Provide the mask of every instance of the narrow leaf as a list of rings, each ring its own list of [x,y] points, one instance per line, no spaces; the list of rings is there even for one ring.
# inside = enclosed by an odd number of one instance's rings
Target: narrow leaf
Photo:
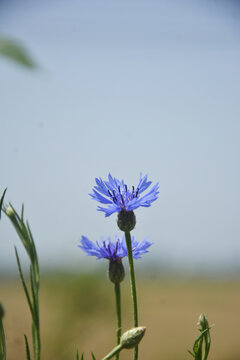
[[[208,329],[206,329],[202,332],[201,333],[197,338],[194,343],[193,348],[194,350],[195,346],[197,349],[198,345],[198,342],[202,339],[206,332],[208,332],[210,328]]]
[[[21,215],[21,222],[25,221],[24,220],[24,204],[22,204]]]
[[[194,352],[193,354],[190,350],[186,350],[194,357],[195,357]]]
[[[6,195],[7,187],[4,191],[2,196],[0,200],[0,220],[1,218],[1,212],[3,204],[5,193]]]
[[[32,69],[36,67],[36,65],[31,57],[21,44],[11,39],[4,38],[0,38],[0,55],[4,56],[16,62],[21,65]]]
[[[27,337],[24,333],[25,342],[26,354],[27,360],[31,360],[30,351]]]
[[[95,356],[94,356],[93,352],[91,352],[92,360],[96,360]]]
[[[32,316],[33,318],[34,316],[34,315],[31,301],[27,287],[24,279],[21,266],[18,254],[16,247],[15,248],[15,252],[18,268],[20,277],[24,290],[27,300]]]
[[[205,348],[204,359],[202,360],[207,360],[208,355],[210,350],[211,343],[210,328],[206,329],[209,330],[204,334],[205,344]]]
[[[36,328],[40,327],[39,326],[39,321],[38,314],[39,316],[38,307],[38,293],[36,289],[34,277],[32,269],[32,266],[30,266],[30,281],[31,285],[32,299],[32,307],[34,315],[33,318],[34,323]]]
[[[82,351],[81,360],[84,360],[84,353]]]
[[[15,251],[20,278],[22,283],[29,307],[31,312],[32,320],[32,333],[33,351],[33,355],[34,360],[40,360],[41,346],[40,330],[39,311],[39,301],[38,297],[39,287],[39,271],[37,254],[33,238],[30,229],[29,224],[24,222],[24,207],[22,205],[21,218],[11,204],[9,204],[9,208],[4,211],[11,221],[29,257],[30,261],[30,289],[26,284],[23,274],[20,261],[16,247],[15,246]],[[27,349],[28,342],[25,348]],[[29,354],[30,357],[30,351]]]

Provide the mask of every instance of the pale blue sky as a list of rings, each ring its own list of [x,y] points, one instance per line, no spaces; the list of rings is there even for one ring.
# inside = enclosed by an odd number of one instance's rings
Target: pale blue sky
[[[86,258],[77,247],[78,240],[83,233],[93,240],[117,233],[116,216],[105,219],[102,213],[95,211],[97,204],[88,196],[96,176],[106,177],[109,171],[116,177],[123,178],[130,185],[137,184],[140,171],[148,173],[151,180],[160,183],[160,199],[149,208],[136,210],[137,226],[134,234],[139,241],[149,234],[154,244],[153,251],[146,256],[141,265],[154,262],[176,268],[183,267],[189,270],[208,266],[232,269],[239,268],[240,252],[239,192],[240,76],[239,68],[240,42],[239,6],[233,1],[79,1],[74,0],[42,1],[0,1],[0,32],[21,40],[32,53],[41,68],[32,73],[0,58],[1,148],[0,192],[8,185],[6,200],[11,201],[18,209],[24,201],[26,215],[31,225],[42,265],[72,266],[94,266],[95,260]],[[0,225],[0,266],[15,266],[13,245],[22,246],[4,215]]]

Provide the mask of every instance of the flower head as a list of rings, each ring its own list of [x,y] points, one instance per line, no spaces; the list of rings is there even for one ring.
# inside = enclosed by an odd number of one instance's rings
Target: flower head
[[[111,242],[110,236],[106,241],[103,237],[100,242],[95,243],[88,239],[88,238],[83,235],[78,246],[80,248],[89,256],[95,256],[99,259],[107,259],[111,261],[117,261],[127,256],[127,248],[125,239],[124,235],[121,239],[115,234],[115,241]],[[153,244],[146,239],[141,242],[136,241],[132,235],[131,241],[132,239],[132,252],[135,259],[141,258],[143,254],[148,252],[148,248]]]
[[[95,200],[101,203],[106,205],[106,207],[98,206],[97,210],[105,212],[105,216],[110,216],[113,212],[128,211],[132,211],[136,209],[141,206],[144,207],[149,207],[153,201],[155,201],[158,197],[158,191],[159,187],[158,183],[145,195],[141,195],[152,183],[151,181],[147,181],[147,174],[143,178],[141,173],[140,175],[140,179],[136,189],[133,185],[131,190],[124,182],[112,177],[110,173],[108,176],[108,181],[104,181],[100,178],[95,179],[97,185],[93,189],[93,193],[89,195]]]

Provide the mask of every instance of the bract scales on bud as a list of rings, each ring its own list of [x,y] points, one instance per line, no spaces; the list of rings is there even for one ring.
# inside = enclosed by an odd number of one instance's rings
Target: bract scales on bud
[[[134,347],[139,344],[145,333],[146,329],[146,327],[137,327],[132,329],[131,329],[124,333],[121,338],[120,341],[120,343],[123,349],[130,349]]]
[[[113,284],[118,284],[124,280],[125,275],[125,271],[121,259],[116,259],[118,260],[110,260],[109,263],[108,275],[111,282],[115,283]]]
[[[118,213],[118,218],[117,222],[119,229],[125,232],[129,232],[133,230],[135,227],[136,223],[136,219],[135,215],[133,211],[127,211],[123,210]]]

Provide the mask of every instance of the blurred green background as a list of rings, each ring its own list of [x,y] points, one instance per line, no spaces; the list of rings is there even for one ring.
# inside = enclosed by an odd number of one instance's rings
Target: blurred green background
[[[139,324],[148,327],[144,340],[141,344],[140,359],[190,360],[191,356],[187,353],[187,349],[191,349],[193,342],[197,336],[196,322],[201,312],[208,314],[209,324],[215,324],[211,331],[212,343],[209,359],[226,360],[239,360],[240,356],[239,340],[240,296],[240,284],[238,280],[224,282],[203,278],[162,277],[154,273],[137,273],[139,301]],[[68,360],[73,359],[77,347],[86,354],[86,359],[90,359],[90,351],[94,351],[96,358],[101,359],[115,343],[115,313],[113,287],[106,277],[106,273],[98,272],[98,275],[83,274],[79,275],[67,273],[43,274],[41,284],[40,298],[41,304],[42,356],[43,360]],[[12,281],[1,279],[0,292],[2,301],[6,309],[5,323],[8,351],[8,360],[25,359],[25,352],[23,334],[30,334],[31,330],[29,312],[20,282],[12,277]],[[132,315],[128,279],[122,285],[123,331],[132,327]],[[123,351],[121,359],[132,359],[131,351]]]

